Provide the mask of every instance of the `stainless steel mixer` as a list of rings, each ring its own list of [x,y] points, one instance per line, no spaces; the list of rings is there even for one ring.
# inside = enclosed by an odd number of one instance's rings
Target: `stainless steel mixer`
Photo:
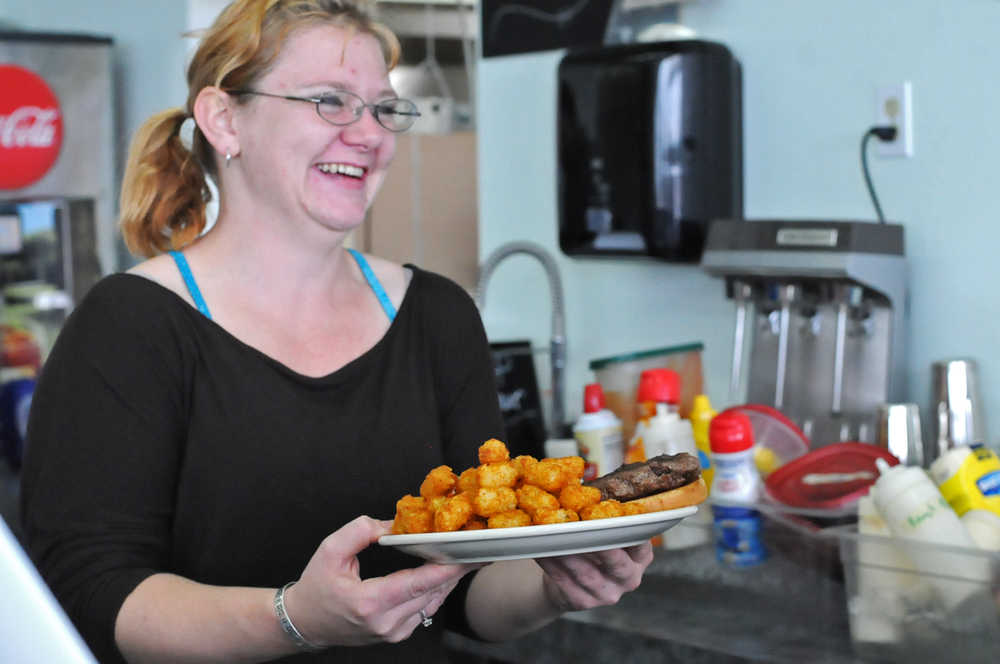
[[[773,405],[800,426],[815,446],[849,440],[874,442],[877,409],[883,403],[903,400],[905,373],[906,266],[901,225],[838,221],[766,221],[715,221],[710,228],[701,264],[708,273],[725,278],[727,296],[734,301],[736,310],[730,389],[730,401]]]

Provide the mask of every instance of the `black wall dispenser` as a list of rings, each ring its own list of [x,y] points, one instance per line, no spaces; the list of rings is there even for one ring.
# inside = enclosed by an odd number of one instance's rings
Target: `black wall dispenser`
[[[558,72],[558,194],[561,250],[568,255],[617,255],[650,256],[669,261],[698,262],[711,219],[743,219],[743,200],[741,67],[725,45],[696,39],[608,46],[569,51],[561,60]]]

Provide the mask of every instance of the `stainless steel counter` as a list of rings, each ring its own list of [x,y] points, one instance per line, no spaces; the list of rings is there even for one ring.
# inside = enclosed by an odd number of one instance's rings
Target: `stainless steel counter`
[[[641,586],[614,606],[570,614],[550,626],[515,641],[488,645],[449,633],[448,645],[472,662],[536,662],[540,664],[574,661],[627,663],[664,662],[700,663],[765,662],[852,664],[859,662],[851,647],[844,583],[836,543],[810,537],[781,523],[768,520],[764,536],[770,557],[758,566],[740,570],[726,568],[717,562],[712,544],[680,550],[658,550]]]

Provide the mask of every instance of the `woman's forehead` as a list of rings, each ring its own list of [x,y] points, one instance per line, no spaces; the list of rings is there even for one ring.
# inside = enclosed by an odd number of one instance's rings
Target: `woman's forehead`
[[[334,81],[348,82],[355,81],[366,86],[388,84],[388,70],[380,44],[373,35],[334,25],[319,25],[296,30],[288,36],[271,71],[264,78],[281,78],[280,82],[287,85],[305,85],[326,83]]]

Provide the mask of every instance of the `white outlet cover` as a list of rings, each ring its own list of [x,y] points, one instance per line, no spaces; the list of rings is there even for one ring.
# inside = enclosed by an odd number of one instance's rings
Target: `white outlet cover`
[[[880,126],[897,126],[897,137],[892,141],[882,141],[875,138],[877,154],[886,157],[912,157],[914,153],[912,107],[912,87],[910,82],[906,81],[899,84],[879,88],[876,97],[876,124]],[[894,108],[896,113],[890,113]]]

